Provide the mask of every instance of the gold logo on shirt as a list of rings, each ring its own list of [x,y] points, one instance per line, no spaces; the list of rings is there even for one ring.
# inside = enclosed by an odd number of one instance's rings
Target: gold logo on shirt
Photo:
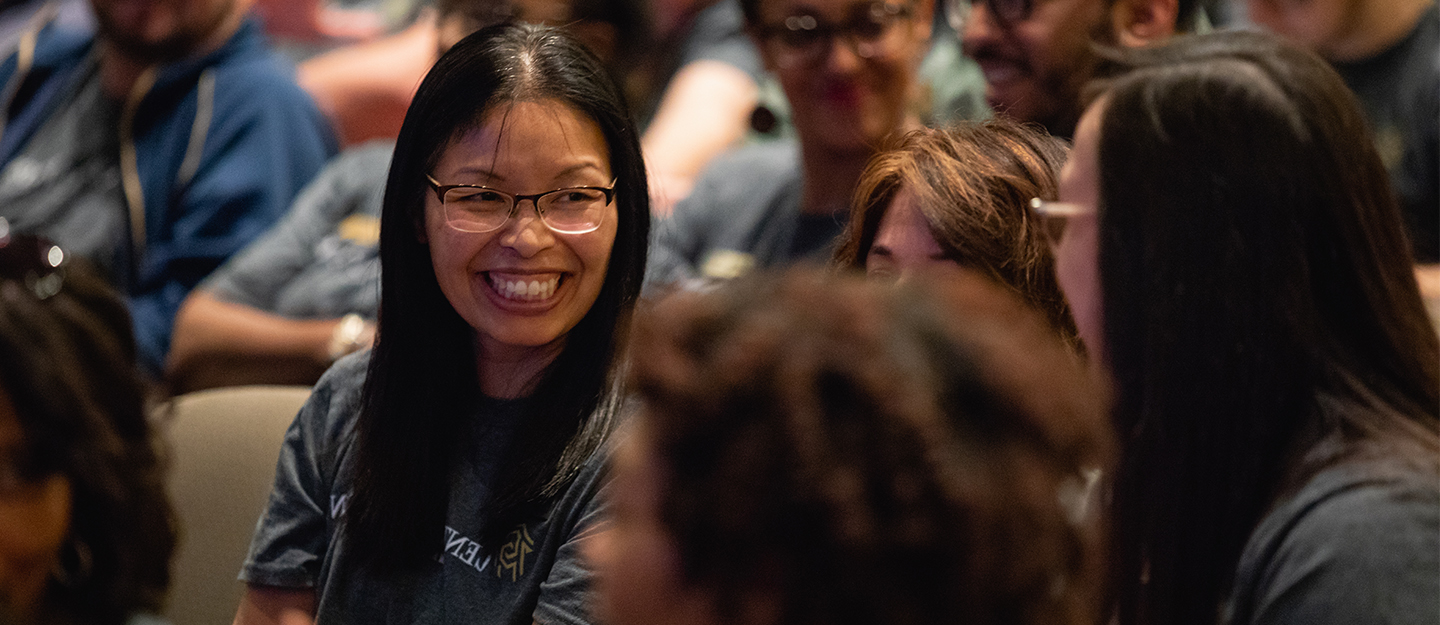
[[[511,581],[517,581],[519,577],[525,575],[525,565],[527,556],[534,550],[534,540],[529,534],[526,526],[522,524],[508,535],[499,553],[499,558],[496,570],[497,577],[503,577],[506,571],[510,573]]]

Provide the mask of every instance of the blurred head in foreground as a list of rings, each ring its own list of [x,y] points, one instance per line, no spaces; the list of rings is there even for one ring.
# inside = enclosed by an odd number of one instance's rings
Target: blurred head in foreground
[[[131,323],[124,302],[80,262],[71,262],[58,247],[32,236],[13,235],[0,219],[0,615],[23,622],[120,624],[136,613],[159,613],[169,579],[168,565],[176,534],[163,483],[163,469],[148,418],[147,387],[137,373]]]
[[[649,623],[1011,623],[1082,623],[1094,618],[1095,528],[1081,508],[1087,468],[1101,465],[1108,450],[1101,405],[1074,356],[1037,315],[982,279],[958,280],[921,290],[795,269],[787,274],[741,281],[706,294],[680,293],[645,312],[634,331],[632,379],[645,407],[615,460],[614,526],[589,552],[597,569],[600,615],[614,625]]]

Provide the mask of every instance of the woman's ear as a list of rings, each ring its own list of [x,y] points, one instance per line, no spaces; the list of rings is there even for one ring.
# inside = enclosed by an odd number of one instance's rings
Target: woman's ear
[[[1111,20],[1117,43],[1127,47],[1139,47],[1164,41],[1176,33],[1179,7],[1178,0],[1116,0],[1111,7]]]

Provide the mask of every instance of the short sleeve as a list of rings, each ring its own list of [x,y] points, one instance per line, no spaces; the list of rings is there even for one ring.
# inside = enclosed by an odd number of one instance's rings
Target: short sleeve
[[[277,464],[275,481],[266,510],[258,521],[247,558],[238,579],[250,584],[294,588],[316,587],[322,563],[330,543],[334,517],[344,509],[345,497],[332,495],[342,453],[347,448],[359,402],[359,393],[369,352],[365,351],[345,357],[323,376],[285,435]]]
[[[604,476],[604,453],[597,453],[572,485],[561,504],[571,529],[568,538],[558,549],[549,576],[540,584],[540,592],[533,617],[539,625],[586,625],[593,622],[587,609],[591,602],[590,591],[593,576],[582,555],[588,542],[607,527],[608,517],[602,483]]]
[[[1236,588],[1242,609],[1235,622],[1262,625],[1432,625],[1440,621],[1440,476],[1431,475],[1413,479],[1373,481],[1352,485],[1308,504],[1285,524],[1262,523],[1256,535],[1270,537],[1255,554],[1248,547],[1246,556],[1259,556],[1248,563],[1242,558],[1240,580],[1243,585],[1249,576],[1255,588]]]

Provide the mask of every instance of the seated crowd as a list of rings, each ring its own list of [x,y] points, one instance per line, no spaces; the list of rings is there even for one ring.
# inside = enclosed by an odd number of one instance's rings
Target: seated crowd
[[[236,625],[334,623],[1203,625],[1440,623],[1440,168],[1439,17],[1434,0],[1355,0],[1362,28],[1326,27],[1322,8],[1249,0],[1244,28],[1216,23],[1228,11],[1187,0],[575,0],[384,0],[407,15],[392,30],[302,61],[299,83],[265,37],[278,10],[256,0],[0,1],[0,70],[7,104],[0,122],[0,624],[164,624],[172,558],[191,539],[167,495],[169,399],[199,389],[263,383],[313,387],[279,448],[272,489],[238,568]],[[989,104],[984,117],[927,109],[932,87],[948,77]],[[964,51],[966,66],[944,65],[940,37]]]

